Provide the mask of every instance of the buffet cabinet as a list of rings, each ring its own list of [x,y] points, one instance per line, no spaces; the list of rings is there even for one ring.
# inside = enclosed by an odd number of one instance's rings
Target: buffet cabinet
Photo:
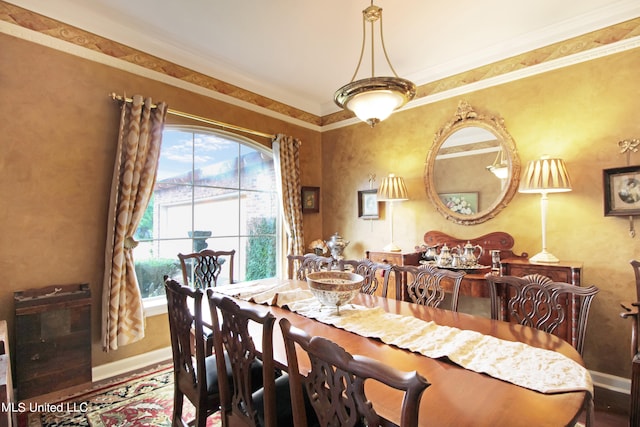
[[[91,296],[88,284],[64,285],[14,292],[15,315],[16,383],[18,399],[22,400],[76,385],[91,382]]]

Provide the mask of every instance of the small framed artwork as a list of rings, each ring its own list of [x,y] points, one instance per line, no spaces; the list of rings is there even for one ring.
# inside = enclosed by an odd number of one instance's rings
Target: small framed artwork
[[[379,219],[379,207],[377,197],[377,189],[372,189],[370,190],[364,190],[358,191],[358,217],[365,219]]]
[[[451,211],[464,215],[473,215],[478,213],[478,192],[464,192],[462,193],[440,193],[438,194],[443,204]]]
[[[319,195],[320,187],[302,187],[301,190],[302,212],[305,213],[319,213]]]
[[[604,212],[605,216],[625,216],[640,215],[640,166],[626,166],[628,167],[613,168],[603,170],[604,204]]]

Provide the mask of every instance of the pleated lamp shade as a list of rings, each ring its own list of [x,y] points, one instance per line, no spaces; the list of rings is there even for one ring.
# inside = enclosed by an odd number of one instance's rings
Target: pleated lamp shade
[[[408,196],[406,187],[402,177],[397,177],[393,174],[388,174],[390,175],[384,178],[378,190],[377,197],[377,201],[399,201],[408,200]]]
[[[524,193],[550,193],[572,191],[571,182],[564,162],[562,159],[543,158],[529,162],[520,182],[519,192]]]
[[[560,261],[557,257],[547,251],[546,233],[548,193],[564,192],[571,191],[571,182],[564,161],[560,159],[551,159],[544,155],[541,159],[530,161],[522,177],[520,184],[519,192],[524,193],[541,193],[541,219],[542,241],[542,251],[529,259],[532,262],[554,263]]]

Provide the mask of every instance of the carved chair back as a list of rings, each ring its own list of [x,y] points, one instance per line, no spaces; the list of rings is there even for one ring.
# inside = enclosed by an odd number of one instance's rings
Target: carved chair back
[[[227,273],[228,283],[234,283],[234,262],[235,250],[223,251],[216,251],[208,249],[204,249],[198,252],[186,254],[178,254],[182,270],[183,280],[185,284],[192,283],[193,287],[203,289],[217,286],[219,280],[223,280],[220,276],[224,269]]]
[[[387,297],[389,279],[392,269],[392,264],[378,263],[365,258],[361,260],[338,260],[338,270],[345,270],[349,265],[352,272],[360,275],[364,277],[364,281],[361,290],[362,293],[372,295],[377,291],[381,283],[381,294],[383,297]]]
[[[446,295],[443,284],[448,283],[447,288],[453,289],[452,295],[451,308],[452,311],[457,311],[461,283],[465,273],[461,271],[456,271],[441,269],[431,265],[411,266],[406,266],[394,265],[393,270],[396,277],[396,292],[397,298],[402,300],[432,307],[439,307]],[[402,281],[397,279],[399,276],[405,277]],[[403,282],[405,287],[399,289]]]
[[[430,385],[425,378],[416,372],[401,372],[369,357],[350,354],[337,344],[323,337],[317,336],[312,337],[303,330],[293,327],[287,319],[282,318],[280,324],[284,339],[290,378],[290,390],[295,427],[307,427],[309,419],[317,418],[319,426],[383,426],[396,425],[380,416],[367,398],[365,391],[365,383],[369,378],[395,389],[404,391],[404,397],[400,411],[400,425],[404,427],[414,427],[418,425],[419,403],[424,390]],[[311,370],[306,376],[300,375],[296,344],[308,355],[311,364]],[[304,397],[306,393],[309,398],[314,414],[308,414],[305,408]]]
[[[487,273],[486,278],[490,288],[491,302],[491,314],[493,319],[503,320],[528,326],[559,336],[559,327],[571,327],[571,318],[565,307],[575,306],[578,311],[578,319],[576,327],[576,350],[582,355],[589,311],[593,298],[600,291],[596,286],[580,287],[562,282],[553,282],[550,278],[538,274],[534,274],[522,277],[510,276],[494,276]]]
[[[303,255],[287,255],[288,265],[288,279],[306,280],[307,273],[325,270],[330,270],[335,260],[331,257],[325,257],[310,253]]]
[[[282,411],[284,419],[279,418],[279,408],[276,402],[276,393],[281,394],[288,389],[288,376],[284,375],[280,376],[276,385],[276,372],[273,359],[273,332],[275,317],[264,307],[249,305],[240,306],[232,299],[208,288],[207,292],[214,331],[214,347],[216,355],[226,350],[230,363],[226,364],[220,358],[217,364],[218,372],[224,372],[228,375],[219,375],[220,379],[228,378],[230,368],[232,381],[219,380],[221,403],[220,407],[223,419],[223,425],[238,425],[272,427],[289,424],[291,418],[290,405]],[[260,340],[261,348],[257,349],[249,329],[255,331],[254,324],[261,328]]]

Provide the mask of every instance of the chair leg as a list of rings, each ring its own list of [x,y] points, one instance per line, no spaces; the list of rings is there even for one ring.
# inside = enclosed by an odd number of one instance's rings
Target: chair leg
[[[206,408],[196,408],[196,412],[194,425],[197,427],[206,427],[207,421],[207,412]]]
[[[585,406],[586,418],[585,427],[595,427],[595,416],[594,399],[592,394],[589,392],[585,398]]]
[[[205,351],[205,356],[209,356],[213,354],[213,336],[211,335],[209,335],[206,340]]]
[[[184,396],[176,387],[174,390],[174,403],[172,419],[172,427],[180,427],[184,426],[184,422],[182,419],[182,412],[183,406]]]
[[[632,364],[631,388],[630,405],[630,426],[636,426],[640,425],[640,353],[634,357]]]

